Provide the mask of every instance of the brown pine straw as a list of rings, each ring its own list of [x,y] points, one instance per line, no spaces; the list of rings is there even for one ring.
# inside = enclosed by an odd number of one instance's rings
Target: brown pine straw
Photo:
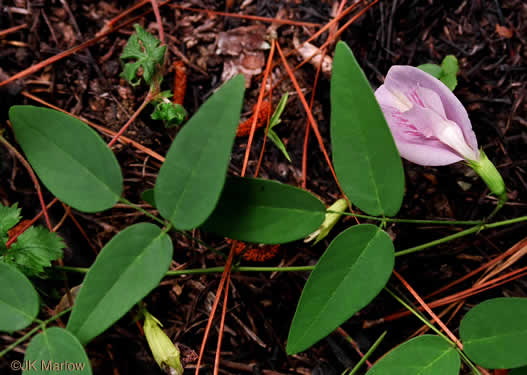
[[[209,15],[217,16],[221,16],[231,18],[238,18],[278,24],[284,24],[296,26],[316,27],[321,25],[319,23],[315,23],[296,21],[286,20],[278,18],[273,18],[250,15],[225,12],[203,9],[195,8],[174,4],[168,5],[172,8],[199,13],[205,13]]]
[[[48,107],[69,115],[82,121],[95,129],[108,136],[115,137],[117,133],[102,126],[88,120],[75,115],[52,104],[24,90],[21,94],[24,96],[33,100]],[[124,136],[119,136],[119,142],[126,145],[129,145],[141,151],[159,161],[164,162],[165,158],[149,148],[131,139]]]
[[[432,308],[438,307],[462,300],[487,290],[492,289],[527,275],[527,266],[510,272],[506,274],[473,286],[465,290],[429,303],[427,304]],[[518,252],[525,254],[527,243],[527,238],[524,238],[509,249],[504,253],[486,263],[455,281],[425,297],[428,298],[439,293],[444,291],[461,282],[481,271],[487,269],[501,260]],[[366,328],[389,321],[393,321],[412,314],[407,310],[389,315],[374,321],[363,321],[363,327]]]
[[[196,368],[195,375],[199,375],[200,368],[203,357],[205,347],[209,334],[210,330],[212,326],[213,319],[221,297],[226,281],[230,281],[230,271],[232,267],[232,263],[235,251],[234,252],[235,243],[233,243],[227,260],[225,266],[220,282],[216,291],[216,297],[213,303],[203,337],[197,364],[196,363]],[[220,331],[221,334],[221,328]]]
[[[1,38],[11,33],[13,33],[22,29],[24,29],[28,27],[28,25],[24,23],[24,24],[19,25],[0,31],[0,38]]]
[[[16,80],[20,79],[36,72],[66,57],[81,51],[82,50],[95,44],[100,40],[106,37],[116,31],[142,18],[153,11],[151,9],[138,16],[132,18],[113,28],[105,29],[105,28],[93,38],[87,41],[42,61],[27,68],[19,72],[7,79],[0,82],[0,87],[4,86]],[[172,0],[166,0],[159,4],[159,6],[165,5]],[[142,2],[132,7],[135,9],[147,2]]]
[[[401,275],[394,270],[393,273],[401,282],[405,287],[413,296],[418,302],[421,306],[423,310],[425,310],[438,325],[453,342],[462,350],[463,346],[459,340],[448,328],[431,309],[418,294],[408,283]]]
[[[274,39],[271,45],[271,49],[268,58],[267,63],[262,82],[261,87],[256,106],[255,113],[251,126],[246,151],[244,156],[244,160],[241,173],[241,177],[245,176],[249,158],[251,147],[258,118],[262,104],[265,91],[265,85],[267,81],[272,65],[274,55],[275,47],[277,43]]]
[[[327,151],[324,144],[317,124],[310,110],[304,95],[289,65],[285,56],[282,51],[278,42],[276,42],[276,46],[282,60],[284,66],[288,74],[302,104],[306,112],[309,121],[318,141],[321,150],[330,169],[334,179],[342,195],[345,196],[339,183]]]

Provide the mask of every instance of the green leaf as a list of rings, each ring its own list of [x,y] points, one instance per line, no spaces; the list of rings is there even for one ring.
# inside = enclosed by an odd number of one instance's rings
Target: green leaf
[[[86,212],[98,212],[112,207],[118,200],[123,190],[122,175],[119,165],[112,151],[94,131],[81,121],[73,117],[51,109],[29,106],[12,106],[9,111],[9,117],[14,129],[17,140],[31,165],[46,187],[60,200],[76,209]]]
[[[454,347],[438,336],[430,335],[425,335],[412,339],[398,346],[375,364],[367,373],[367,375],[458,375],[460,370],[460,358]]]
[[[141,199],[148,203],[149,204],[153,207],[156,207],[155,202],[154,193],[154,189],[146,189],[141,195]]]
[[[458,74],[459,68],[459,66],[457,58],[453,55],[447,55],[443,60],[441,64],[442,74],[443,75],[453,75],[454,77]]]
[[[232,147],[239,121],[245,86],[244,76],[239,75],[225,84],[210,98],[203,104],[199,110],[186,124],[179,133],[169,150],[165,160],[159,172],[154,190],[156,204],[161,215],[172,223],[177,229],[184,230],[195,228],[202,224],[211,213],[216,205],[224,185]]]
[[[460,337],[464,347],[464,351],[471,360],[484,367],[494,369],[515,368],[527,365],[527,298],[495,298],[481,303],[469,311],[462,320],[460,326]]]
[[[354,205],[370,215],[383,215],[394,216],[400,208],[404,192],[404,175],[401,160],[390,131],[380,107],[364,74],[348,46],[340,41],[336,48],[331,81],[331,138],[335,171],[343,191]]]
[[[188,114],[184,107],[179,104],[175,104],[169,101],[167,102],[162,101],[155,105],[154,111],[151,115],[151,118],[155,120],[162,120],[165,126],[165,127],[169,128],[174,126],[181,125],[186,118]]]
[[[249,242],[267,244],[276,244],[289,242],[303,238],[317,229],[323,221],[325,216],[325,207],[321,201],[311,194],[301,189],[269,180],[229,177],[226,182],[221,198],[213,213],[202,226],[202,229],[233,239]]]
[[[285,147],[285,146],[279,137],[275,132],[273,129],[269,129],[268,133],[268,137],[283,154],[290,163],[291,159]]]
[[[120,57],[122,60],[133,59],[137,61],[125,63],[121,76],[133,85],[138,85],[141,79],[137,77],[137,72],[140,66],[143,70],[143,77],[147,84],[151,84],[157,67],[163,64],[164,56],[166,50],[166,46],[160,46],[160,41],[152,35],[147,32],[139,25],[135,23],[134,27],[137,32],[131,36],[126,44]]]
[[[6,264],[0,263],[0,285],[3,285],[0,289],[0,331],[6,331],[10,332],[22,329],[26,327],[33,322],[38,313],[39,307],[39,299],[38,295],[30,281],[19,271],[15,268]]]
[[[417,68],[433,76],[438,79],[440,78],[443,70],[442,69],[439,65],[431,63],[426,63],[428,64],[424,64],[417,66]]]
[[[288,97],[288,93],[286,93],[282,95],[282,96],[272,116],[271,117],[269,127],[271,129],[273,128],[281,122],[281,116],[284,110],[287,103]]]
[[[24,358],[24,364],[26,368],[22,373],[27,375],[34,374],[43,374],[66,375],[73,374],[91,375],[92,373],[90,362],[83,347],[75,336],[66,330],[58,327],[51,327],[44,330],[33,338],[27,347]]]
[[[360,224],[352,227],[339,234],[332,242],[317,264],[310,276],[303,290],[290,330],[286,349],[288,354],[293,354],[305,350],[326,336],[365,306],[380,292],[387,282],[394,267],[394,248],[391,240],[387,233],[372,224]]]
[[[456,76],[452,74],[447,74],[449,75],[442,75],[440,79],[452,92],[456,87],[458,82]]]
[[[8,231],[16,225],[20,221],[21,217],[20,215],[21,209],[18,208],[16,203],[10,207],[0,204],[0,249],[2,248],[2,244],[5,244],[8,240]]]
[[[0,256],[0,262],[11,264],[28,276],[42,276],[45,267],[50,267],[52,261],[56,260],[62,257],[63,249],[65,245],[61,238],[55,233],[51,232],[45,228],[40,227],[29,227],[25,232],[20,235],[3,256]]]
[[[285,93],[281,98],[272,116],[271,116],[268,133],[268,137],[283,154],[290,163],[291,159],[282,141],[273,129],[276,126],[281,122],[281,116],[284,110],[287,103],[288,97],[288,93]]]
[[[117,234],[103,249],[87,274],[75,302],[67,327],[84,345],[104,331],[120,318],[132,307],[158,285],[169,267],[172,257],[172,244],[169,236],[158,227],[149,223],[140,223],[131,226]]]

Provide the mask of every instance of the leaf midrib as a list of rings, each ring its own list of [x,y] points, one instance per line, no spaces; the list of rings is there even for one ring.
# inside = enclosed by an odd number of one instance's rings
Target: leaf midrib
[[[81,167],[81,169],[85,170],[90,176],[94,177],[97,182],[114,196],[119,198],[119,194],[115,193],[105,181],[101,179],[90,169],[85,166],[82,162],[75,158],[58,144],[54,140],[52,137],[50,137],[45,133],[41,131],[39,127],[33,127],[29,125],[27,127],[33,130],[43,136],[50,143],[56,146],[63,154],[67,156],[69,160],[71,160]],[[32,122],[26,122],[29,124]]]
[[[297,342],[302,342],[313,326],[320,320],[320,316],[326,311],[331,302],[334,298],[337,291],[346,279],[349,274],[349,269],[345,277],[341,281],[338,286],[334,288],[330,295],[330,296],[324,306],[316,316],[314,316],[309,325],[304,331],[303,335],[301,337]],[[364,255],[371,245],[371,244],[377,237],[380,232],[378,228],[377,230],[370,240],[367,243],[360,255],[358,256],[350,269],[352,269]]]
[[[143,250],[138,256],[134,257],[134,260],[127,265],[123,272],[121,272],[121,276],[115,279],[109,288],[107,288],[105,292],[99,300],[97,304],[94,308],[92,308],[90,313],[84,318],[84,323],[81,324],[75,332],[80,332],[89,320],[89,319],[93,314],[95,310],[96,312],[96,307],[100,305],[101,302],[105,300],[108,294],[114,289],[116,284],[121,280],[123,274],[125,274],[145,256],[146,252],[145,250],[149,248],[156,241],[164,235],[165,233],[161,231],[158,235],[154,238],[145,246],[144,246]],[[80,292],[79,290],[79,295],[77,298],[81,296]]]

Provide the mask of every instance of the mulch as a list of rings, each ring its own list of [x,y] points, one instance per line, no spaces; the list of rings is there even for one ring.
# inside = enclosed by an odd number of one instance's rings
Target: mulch
[[[390,65],[415,65],[430,62],[438,63],[450,53],[459,59],[460,72],[455,93],[468,110],[479,144],[504,176],[510,200],[495,219],[515,218],[527,213],[527,4],[521,0],[477,0],[471,1],[395,0],[378,2],[340,36],[349,44],[374,88],[381,84]],[[233,273],[222,348],[221,372],[229,374],[338,374],[361,359],[350,343],[335,333],[302,354],[287,357],[285,353],[286,338],[295,307],[308,274],[298,273]],[[8,107],[17,104],[36,104],[22,94],[22,89],[54,105],[117,132],[146,96],[146,87],[133,88],[119,77],[122,65],[118,57],[133,29],[128,25],[92,46],[0,89],[0,118],[5,137],[15,143],[12,133],[6,125]],[[128,1],[12,1],[2,2],[0,9],[0,80],[93,37],[111,19],[134,4]],[[171,63],[183,59],[188,74],[184,106],[192,115],[220,83],[227,55],[217,53],[217,35],[239,27],[264,24],[258,21],[209,15],[166,6],[160,9]],[[447,218],[461,220],[477,220],[491,212],[495,202],[482,181],[461,163],[444,167],[421,167],[405,162],[407,192],[399,217],[419,219]],[[397,259],[396,268],[422,296],[458,278],[525,237],[525,226],[514,225],[478,233],[410,256]],[[163,322],[165,331],[181,347],[188,370],[194,366],[220,274],[167,278],[146,299],[149,311]],[[151,356],[145,340],[133,322],[133,311],[86,347],[95,374],[161,374]],[[274,90],[274,101],[285,91],[293,94],[277,129],[293,160],[290,164],[276,147],[267,145],[260,176],[300,186],[306,115],[283,68],[273,68],[273,81],[286,77]],[[324,24],[331,20],[333,2],[308,0],[264,1],[231,1],[197,0],[177,4],[198,8],[268,17],[280,16],[292,20]],[[382,292],[372,303],[342,326],[364,353],[384,330],[390,332],[372,359],[407,339],[421,324],[412,317],[363,329],[361,324],[400,310],[398,304]],[[41,210],[27,173],[0,147],[0,199],[3,204],[19,203],[25,218],[31,218]],[[124,172],[127,199],[139,203],[141,192],[153,186],[160,164],[131,147],[119,145],[114,149]],[[100,249],[116,232],[139,220],[146,220],[119,206],[110,211],[92,215],[74,213],[95,247]],[[335,234],[352,224],[351,218],[341,220],[329,237],[314,247],[298,242],[281,246],[275,257],[260,264],[241,259],[243,265],[314,265]],[[310,138],[307,162],[307,188],[330,205],[339,195],[314,135]],[[163,156],[179,130],[151,120],[146,110],[125,134]],[[182,235],[174,235],[174,268],[197,268],[224,265],[224,259]],[[387,226],[397,249],[405,249],[452,233],[459,228],[403,224]],[[68,244],[64,264],[89,267],[95,255],[74,225],[67,221],[59,231]],[[312,110],[327,145],[329,141],[329,77],[322,74]],[[460,315],[477,302],[496,296],[527,296],[527,283],[521,279],[472,297],[448,326],[457,328]],[[293,49],[293,39],[305,40],[317,29],[285,25],[277,28],[278,41],[286,52]],[[54,308],[64,291],[64,281],[50,279],[38,283],[43,293],[44,315]],[[244,119],[250,115],[259,93],[261,78],[255,73],[245,95]],[[240,174],[248,139],[240,136],[234,146],[230,173]],[[310,96],[316,69],[308,63],[295,74],[306,96]],[[248,174],[253,175],[264,138],[259,132],[252,146]],[[194,235],[217,249],[228,251],[227,241],[198,231]],[[205,364],[213,364],[218,329],[213,328],[205,354]],[[24,344],[0,360],[0,369],[7,369],[11,360],[23,358]],[[150,13],[138,21],[157,36],[155,17]],[[0,335],[0,351],[21,335]],[[173,72],[169,69],[162,88],[173,89]],[[78,275],[67,274],[70,287],[83,281]],[[61,207],[49,212],[56,223],[63,216]],[[22,24],[28,26],[3,36],[1,31]],[[403,287],[394,279],[389,285],[405,294]],[[327,32],[312,43],[319,46],[327,40]],[[299,64],[301,58],[293,53],[289,63]],[[47,192],[44,199],[49,202],[53,197]],[[459,287],[471,287],[470,280]]]

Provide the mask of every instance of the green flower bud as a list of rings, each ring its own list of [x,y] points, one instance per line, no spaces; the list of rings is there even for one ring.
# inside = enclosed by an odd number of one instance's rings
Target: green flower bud
[[[155,360],[162,370],[172,375],[182,375],[184,370],[180,360],[180,354],[179,350],[161,328],[162,324],[153,316],[145,310],[144,313],[144,324],[143,328],[148,343]]]
[[[471,168],[481,177],[488,187],[492,193],[496,195],[503,202],[507,200],[506,189],[505,184],[502,177],[496,168],[493,164],[488,158],[482,149],[480,151],[480,156],[479,160],[469,160],[468,163]]]
[[[306,243],[316,239],[313,245],[317,243],[328,235],[331,230],[336,224],[342,215],[341,213],[327,212],[325,216],[325,220],[318,229],[307,237],[304,241]],[[347,201],[344,199],[339,199],[327,209],[329,211],[342,212],[346,211],[347,207]]]

